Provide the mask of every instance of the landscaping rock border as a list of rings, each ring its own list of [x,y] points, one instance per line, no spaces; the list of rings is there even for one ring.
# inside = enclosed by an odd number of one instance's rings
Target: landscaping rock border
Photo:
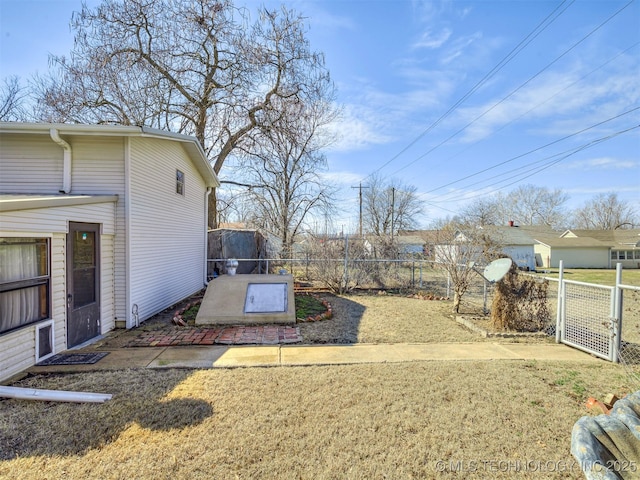
[[[544,332],[491,332],[477,325],[471,320],[463,316],[456,316],[456,322],[464,326],[472,331],[480,334],[484,338],[517,338],[548,337],[548,334]]]

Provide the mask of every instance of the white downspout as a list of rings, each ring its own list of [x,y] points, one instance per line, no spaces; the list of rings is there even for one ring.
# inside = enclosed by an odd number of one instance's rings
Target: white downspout
[[[208,207],[209,197],[212,191],[212,187],[208,187],[205,193],[204,226],[205,224],[204,233],[204,287],[208,286],[209,281],[208,280]]]
[[[102,403],[112,398],[112,394],[106,394],[87,392],[65,391],[49,390],[7,386],[0,386],[0,398],[8,398],[30,400],[52,401],[63,402],[83,402]]]
[[[71,191],[72,150],[70,145],[60,137],[57,129],[51,127],[50,132],[50,138],[64,149],[63,164],[63,186],[59,193],[69,194]]]

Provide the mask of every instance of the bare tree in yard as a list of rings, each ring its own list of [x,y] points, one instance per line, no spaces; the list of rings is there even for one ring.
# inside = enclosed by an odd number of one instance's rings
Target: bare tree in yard
[[[417,223],[417,217],[422,211],[422,207],[418,199],[415,186],[404,185],[395,180],[386,181],[380,175],[372,175],[363,194],[363,227],[366,233],[378,238],[383,255],[393,249],[392,240],[395,233],[400,230],[410,230],[415,228]]]
[[[500,256],[500,244],[481,230],[462,224],[450,223],[436,233],[434,243],[436,265],[446,271],[450,278],[454,296],[453,301],[453,313],[459,313],[462,299],[469,288],[479,278],[478,274],[472,267],[476,265],[483,265]]]
[[[520,186],[506,194],[500,193],[492,197],[479,199],[465,207],[460,214],[461,220],[466,223],[479,226],[490,225],[505,225],[511,220],[521,225],[544,225],[556,228],[565,226],[567,218],[564,207],[569,197],[559,189],[551,190],[545,187],[530,185]]]
[[[318,86],[330,82],[322,55],[312,51],[305,35],[302,17],[284,8],[279,11],[260,10],[260,18],[251,25],[248,11],[236,8],[230,0],[104,0],[95,10],[85,5],[72,18],[71,26],[75,34],[75,46],[69,57],[51,56],[51,63],[56,69],[48,78],[40,81],[38,89],[42,120],[51,121],[141,125],[193,135],[198,139],[211,161],[215,172],[219,173],[228,157],[250,136],[260,128],[281,100],[297,100],[306,103],[317,94]],[[216,223],[216,195],[210,195],[210,226]]]
[[[550,190],[545,187],[540,187],[528,184],[519,187],[509,192],[501,203],[504,207],[503,214],[503,224],[509,220],[513,220],[522,225],[544,225],[557,228],[563,226],[566,221],[566,215],[564,207],[568,199],[568,195],[558,189]]]
[[[11,76],[3,79],[3,83],[0,87],[0,121],[25,121],[28,117],[24,104],[27,96],[27,91],[21,84],[18,76]]]
[[[460,219],[465,223],[471,225],[485,226],[486,225],[499,225],[503,224],[504,219],[500,217],[504,214],[501,211],[501,200],[499,196],[494,198],[481,198],[473,202],[462,210],[460,214]]]
[[[245,195],[252,207],[250,219],[254,225],[278,235],[282,240],[284,257],[290,257],[293,243],[312,212],[325,213],[332,205],[332,189],[319,175],[326,167],[326,159],[321,151],[333,141],[326,128],[338,114],[331,101],[334,95],[332,87],[327,85],[328,90],[317,91],[318,97],[307,104],[291,99],[274,100],[275,109],[267,114],[269,120],[242,148],[243,154],[237,169],[244,183],[250,187]]]
[[[593,229],[612,230],[620,228],[632,228],[636,225],[640,224],[640,211],[634,210],[628,202],[619,199],[616,193],[612,192],[607,194],[600,194],[591,200],[587,202],[580,208],[574,211],[574,227],[580,229]]]

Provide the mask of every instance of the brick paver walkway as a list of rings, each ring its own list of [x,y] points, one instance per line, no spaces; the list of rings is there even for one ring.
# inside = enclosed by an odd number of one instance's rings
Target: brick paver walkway
[[[274,325],[265,326],[238,326],[203,328],[186,327],[178,329],[174,328],[143,332],[127,344],[127,347],[172,346],[211,345],[217,344],[230,345],[255,345],[266,344],[271,345],[297,343],[303,341],[298,327]]]

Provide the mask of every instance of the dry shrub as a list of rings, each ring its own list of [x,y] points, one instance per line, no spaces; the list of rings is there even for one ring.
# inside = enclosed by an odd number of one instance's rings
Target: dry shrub
[[[548,281],[524,275],[519,275],[514,264],[504,279],[496,284],[491,311],[491,320],[495,330],[527,332],[543,331],[549,324],[551,319],[547,301]]]

